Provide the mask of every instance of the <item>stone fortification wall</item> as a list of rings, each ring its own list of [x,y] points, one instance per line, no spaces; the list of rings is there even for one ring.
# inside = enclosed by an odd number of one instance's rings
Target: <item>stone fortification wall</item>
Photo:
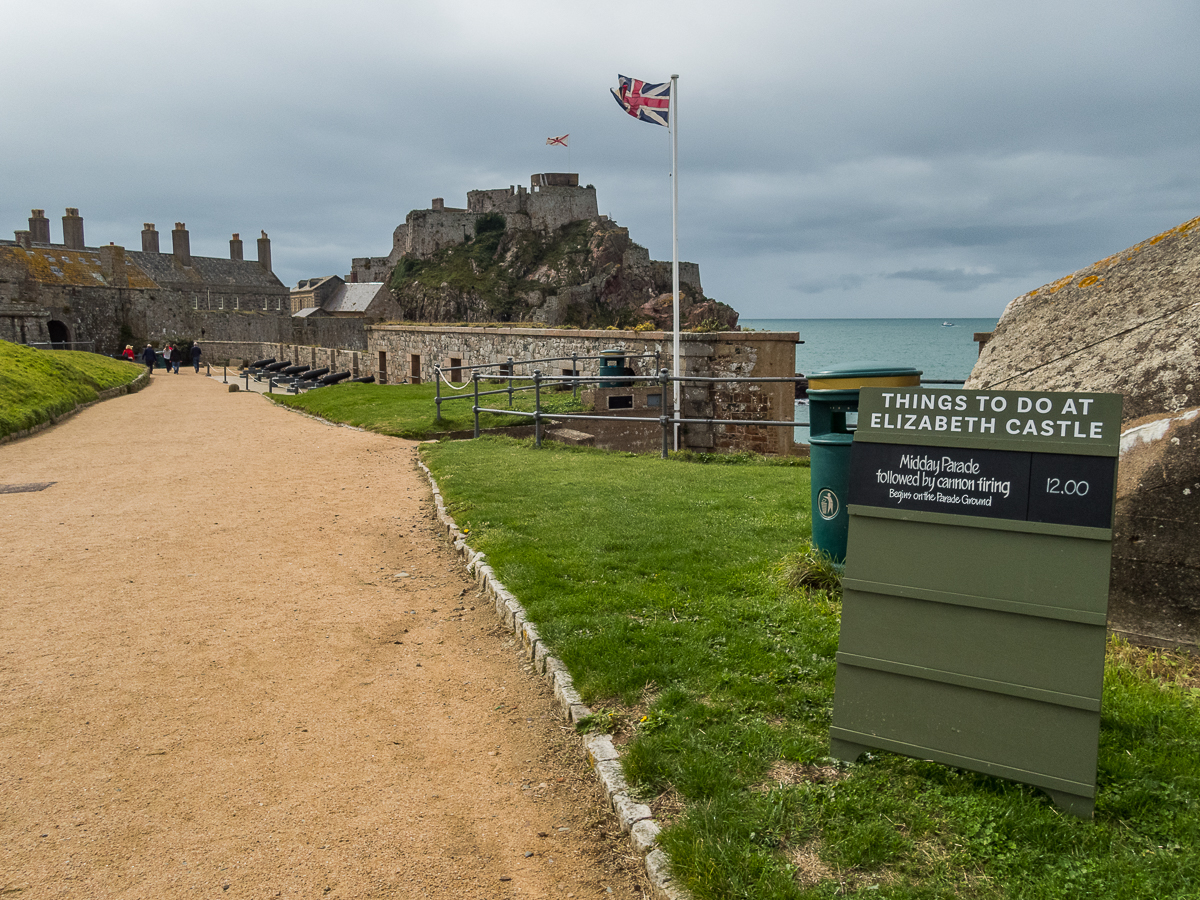
[[[468,192],[467,209],[445,207],[441,200],[435,200],[432,209],[410,211],[404,223],[396,228],[393,235],[393,248],[387,259],[387,268],[393,267],[401,255],[423,260],[442,248],[467,242],[473,238],[476,217],[488,213],[498,213],[505,216],[507,230],[534,229],[550,232],[570,222],[599,217],[595,187],[537,184],[539,176],[534,176],[532,189],[514,185],[506,189],[476,190]],[[352,271],[359,273],[360,280],[387,280],[380,272],[379,257],[364,257],[353,260]]]
[[[200,341],[202,352],[202,361],[216,369],[231,360],[239,360],[246,365],[256,360],[274,357],[278,360],[291,360],[295,365],[305,364],[314,368],[329,367],[331,372],[350,371],[352,377],[373,374],[364,367],[365,353],[359,350],[326,347],[300,343],[282,342],[206,341]]]
[[[391,269],[394,264],[390,256],[352,258],[350,271],[345,280],[349,282],[386,282],[390,275]]]
[[[478,215],[490,212],[497,212],[508,216],[525,215],[531,226],[542,231],[552,231],[570,222],[595,218],[599,215],[595,187],[589,187],[540,185],[535,183],[528,191],[523,187],[496,190],[472,191],[468,193],[468,211]]]
[[[229,359],[253,360],[273,356],[280,358],[277,351],[281,347],[309,347],[340,353],[363,353],[367,350],[366,331],[363,321],[353,318],[292,319],[288,317],[273,328],[264,323],[261,329],[254,329],[246,322],[229,332],[210,330],[206,332],[201,344],[206,360],[213,364]]]
[[[434,366],[506,364],[508,360],[598,356],[602,350],[619,348],[632,357],[659,354],[658,366],[672,369],[672,335],[662,332],[651,332],[381,325],[367,329],[367,363],[378,376],[381,360],[389,383],[411,382],[415,371],[422,382],[433,377]],[[721,332],[681,335],[681,373],[709,377],[794,377],[796,332]],[[794,386],[789,383],[723,385],[685,385],[682,394],[682,412],[685,417],[794,420]],[[684,427],[684,445],[690,449],[724,451],[751,449],[761,453],[786,454],[792,449],[792,428],[745,425],[690,424]],[[561,375],[571,369],[571,359],[537,365],[546,376]],[[656,361],[651,359],[631,360],[628,364],[640,375],[655,374]],[[579,363],[580,374],[597,374],[600,363],[594,359]],[[516,374],[530,374],[535,365],[516,368]],[[645,428],[657,432],[657,424]]]
[[[474,237],[474,222],[479,214],[459,209],[412,210],[406,217],[405,223],[396,229],[393,236],[393,252],[389,258],[392,265],[403,255],[421,259],[427,258],[440,249],[467,242]]]

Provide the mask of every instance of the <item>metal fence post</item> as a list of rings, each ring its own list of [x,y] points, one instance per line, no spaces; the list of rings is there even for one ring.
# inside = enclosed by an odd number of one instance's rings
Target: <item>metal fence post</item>
[[[474,405],[473,409],[474,419],[474,438],[480,438],[479,407],[479,373],[477,369],[472,375],[474,391]]]
[[[515,373],[513,357],[509,356],[507,364],[508,384],[508,401],[511,409],[513,405],[513,378]]]
[[[442,420],[440,410],[442,401],[440,388],[441,380],[441,366],[434,366],[434,372],[436,384],[436,395],[435,399],[436,407],[436,421],[441,422]]]
[[[668,459],[670,430],[666,404],[669,383],[667,368],[659,368],[659,378],[662,389],[660,422],[662,429],[662,440],[661,459]]]
[[[223,366],[223,383],[228,383],[227,380],[227,365]]]
[[[245,388],[248,392],[249,388],[249,368],[245,372]]]
[[[577,354],[573,353],[571,358],[572,360],[572,368],[571,373],[573,378],[578,377],[579,374],[577,360]],[[579,381],[573,381],[573,399],[577,401],[579,396]]]
[[[533,373],[534,378],[535,398],[535,410],[534,414],[535,436],[535,447],[541,449],[541,418],[540,397],[541,375],[540,370],[535,369]]]

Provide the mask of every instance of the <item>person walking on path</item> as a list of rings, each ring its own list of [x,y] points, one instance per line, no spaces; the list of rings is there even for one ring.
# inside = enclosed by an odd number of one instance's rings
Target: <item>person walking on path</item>
[[[151,344],[147,344],[145,349],[142,354],[143,361],[148,368],[148,374],[152,374],[156,360],[156,352]]]
[[[182,352],[180,348],[176,346],[172,346],[170,353],[170,366],[171,370],[174,374],[178,374],[180,362],[182,361]]]
[[[199,373],[200,359],[202,351],[198,343],[193,342],[191,349],[191,355],[192,363],[197,374]]]

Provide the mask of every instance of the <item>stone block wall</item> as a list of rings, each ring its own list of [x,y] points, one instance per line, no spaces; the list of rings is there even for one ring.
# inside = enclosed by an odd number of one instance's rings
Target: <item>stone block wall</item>
[[[511,357],[516,361],[557,357],[597,357],[603,349],[622,349],[630,357],[659,355],[657,366],[672,369],[672,335],[664,332],[650,332],[380,325],[367,329],[367,362],[377,376],[382,358],[388,382],[411,381],[415,363],[421,381],[433,377],[433,367],[488,365],[499,367]],[[722,332],[709,334],[689,333],[681,335],[681,374],[708,377],[794,377],[795,332]],[[682,414],[689,418],[794,420],[794,386],[790,383],[724,385],[694,384],[683,387]],[[707,424],[687,424],[683,429],[683,445],[691,449],[724,452],[748,449],[771,454],[789,454],[793,443],[792,427]],[[568,360],[515,366],[515,375],[530,375],[535,367],[548,377],[560,375],[573,364]],[[638,375],[655,375],[656,361],[652,358],[627,361]],[[599,360],[589,359],[578,364],[581,374],[598,375]],[[647,429],[658,434],[658,425],[646,424]],[[672,391],[665,400],[669,410]]]

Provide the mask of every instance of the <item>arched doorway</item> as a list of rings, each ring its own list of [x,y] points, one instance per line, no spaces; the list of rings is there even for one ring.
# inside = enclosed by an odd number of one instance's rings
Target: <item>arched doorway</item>
[[[57,320],[50,320],[47,324],[49,339],[52,344],[64,343],[69,343],[71,340],[69,329],[65,324]]]

